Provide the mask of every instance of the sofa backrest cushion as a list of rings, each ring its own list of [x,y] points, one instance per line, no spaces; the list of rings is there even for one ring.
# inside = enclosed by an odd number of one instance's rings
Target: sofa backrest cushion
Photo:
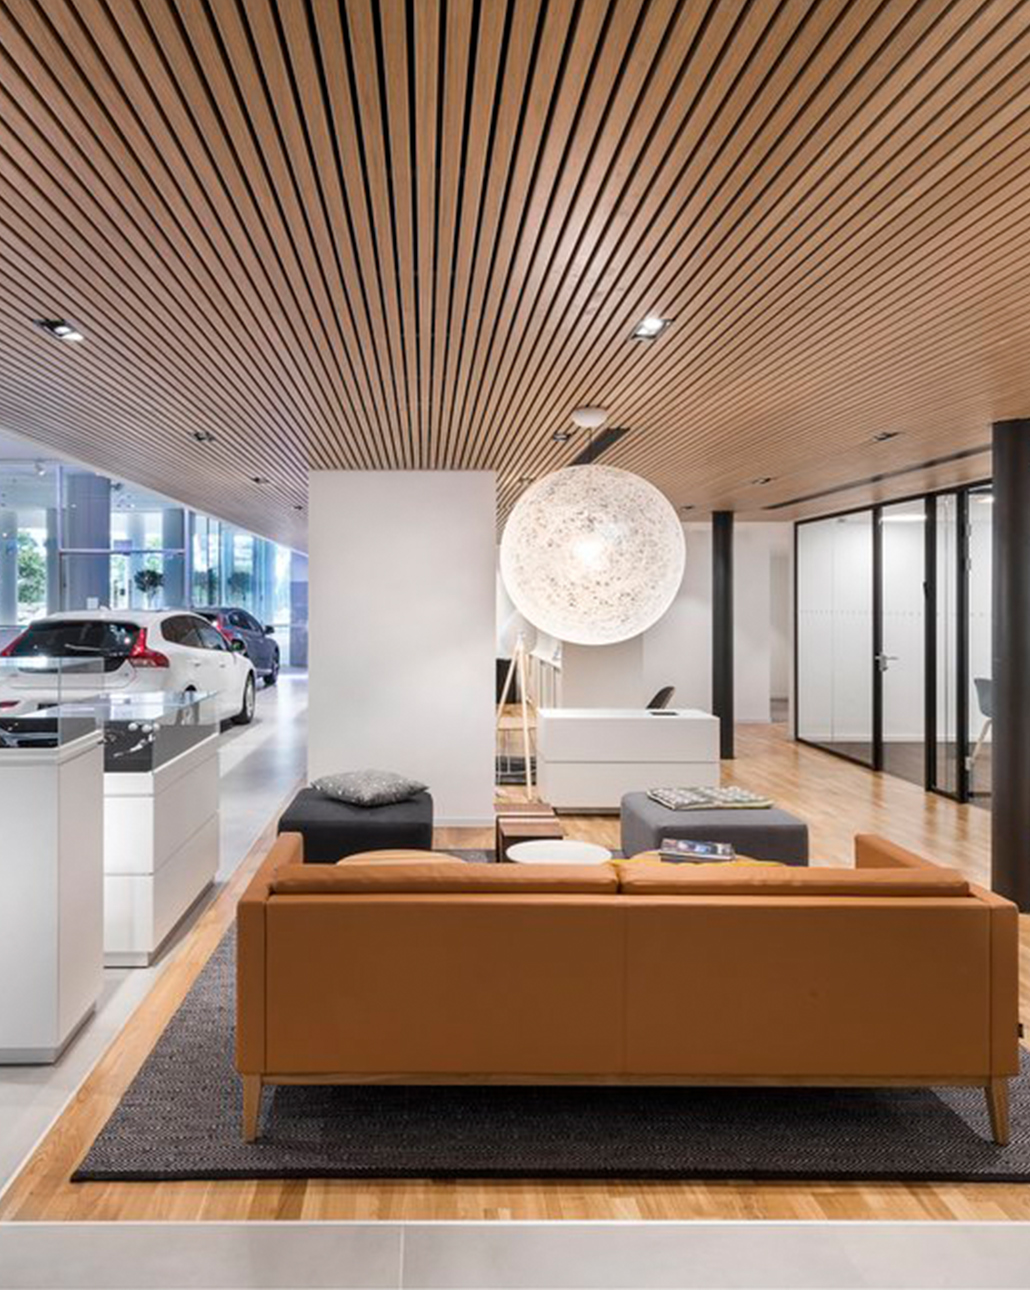
[[[969,896],[969,883],[956,870],[938,867],[916,870],[887,868],[858,870],[828,867],[744,867],[728,865],[700,865],[642,862],[619,866],[620,892],[630,896],[676,895],[835,896],[867,897],[872,896]]]
[[[417,862],[410,864],[352,863],[330,866],[300,865],[278,872],[271,886],[271,893],[278,896],[328,894],[341,895],[518,893],[529,894],[598,895],[618,893],[618,876],[614,865],[536,865],[454,864],[451,860]]]

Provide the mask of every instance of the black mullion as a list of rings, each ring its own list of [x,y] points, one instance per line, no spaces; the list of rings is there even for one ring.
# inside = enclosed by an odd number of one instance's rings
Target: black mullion
[[[937,777],[938,752],[937,745],[937,544],[936,501],[927,495],[925,502],[924,581],[924,722],[925,756],[925,787],[927,791],[938,791]]]
[[[968,622],[969,576],[968,489],[963,488],[956,494],[956,581],[956,661],[957,799],[964,803],[970,801],[969,746],[969,626]]]
[[[881,663],[883,648],[883,594],[882,583],[883,561],[882,538],[882,506],[877,505],[872,508],[872,649],[872,769],[880,772],[883,768],[883,673]]]

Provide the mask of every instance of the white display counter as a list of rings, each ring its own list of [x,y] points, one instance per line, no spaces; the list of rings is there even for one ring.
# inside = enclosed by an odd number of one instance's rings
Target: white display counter
[[[100,730],[96,729],[54,747],[7,747],[0,750],[0,819],[3,823],[3,843],[0,849],[0,1057],[0,1063],[53,1063],[93,1011],[102,985],[104,872],[103,839],[103,753]]]
[[[644,709],[609,709],[543,708],[537,713],[537,774],[540,796],[557,809],[593,811],[618,809],[624,793],[666,786],[717,786],[719,782],[719,720],[697,709],[667,709],[660,712]]]
[[[104,778],[104,962],[109,966],[146,966],[152,961],[176,925],[212,883],[218,870],[220,841],[218,736],[216,726],[207,737],[152,770],[107,773]]]

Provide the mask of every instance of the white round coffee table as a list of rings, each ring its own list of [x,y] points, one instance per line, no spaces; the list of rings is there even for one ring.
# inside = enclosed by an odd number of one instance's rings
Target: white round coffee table
[[[595,865],[605,863],[611,859],[611,852],[600,845],[569,839],[533,841],[518,843],[507,849],[508,860],[524,864],[572,864]]]

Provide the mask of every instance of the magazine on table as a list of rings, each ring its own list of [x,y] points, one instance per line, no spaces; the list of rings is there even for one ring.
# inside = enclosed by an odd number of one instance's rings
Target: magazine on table
[[[701,841],[689,839],[673,839],[667,838],[662,840],[660,854],[662,860],[671,863],[705,864],[733,862],[737,856],[732,844],[725,842]]]
[[[736,786],[728,787],[703,787],[657,788],[649,790],[647,796],[652,800],[672,810],[753,809],[767,809],[773,807],[772,799]]]

